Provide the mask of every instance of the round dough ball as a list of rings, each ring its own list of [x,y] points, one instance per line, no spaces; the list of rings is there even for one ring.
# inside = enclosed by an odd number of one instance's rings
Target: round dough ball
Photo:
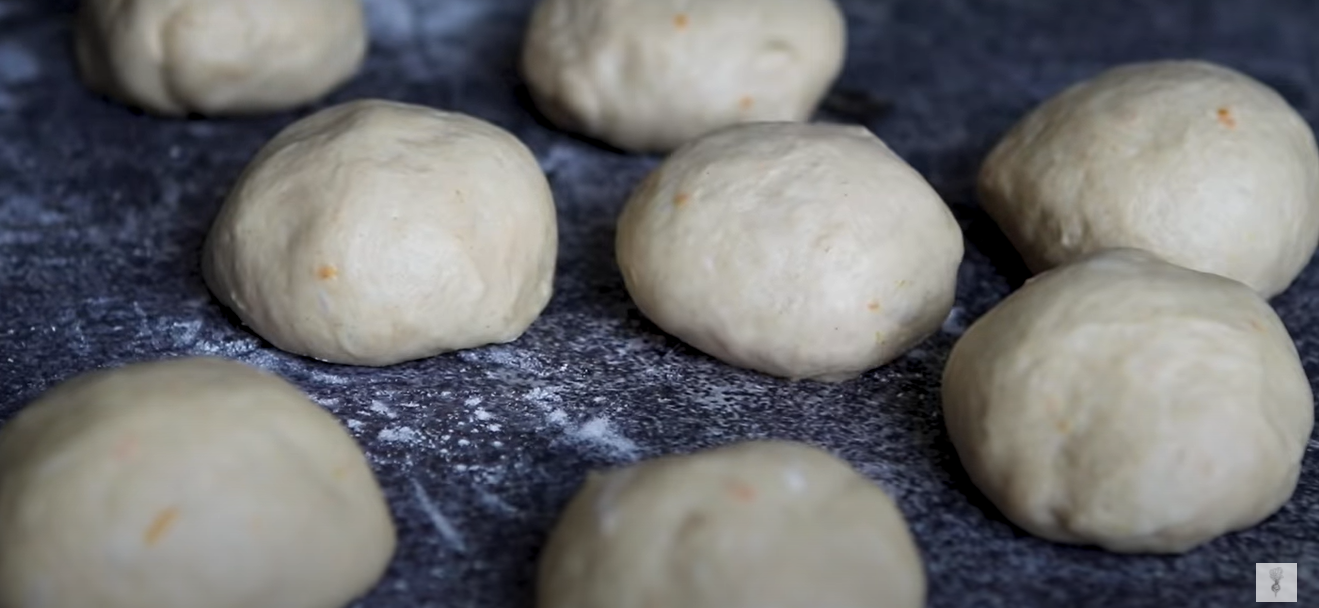
[[[728,608],[853,606],[908,608],[924,606],[926,583],[921,558],[901,512],[881,489],[840,460],[820,450],[798,443],[761,441],[743,443],[691,455],[664,457],[606,473],[592,473],[564,512],[540,558],[537,608]]]
[[[381,491],[359,447],[337,421],[286,381],[238,363],[219,359],[187,358],[140,364],[87,374],[51,389],[0,430],[0,588],[0,605],[13,607],[196,608],[267,606],[285,608],[339,608],[370,589],[382,575],[395,549],[395,529]]]
[[[83,0],[75,34],[76,55],[85,83],[94,90],[155,113],[167,115],[194,113],[209,115],[264,112],[285,109],[316,100],[354,76],[364,59],[368,39],[361,0]]]
[[[800,121],[808,119],[841,71],[846,48],[845,18],[834,0],[542,0],[533,13],[523,50],[522,69],[534,99],[548,118],[563,128],[577,131],[625,150],[665,152],[709,131],[736,123],[759,121]]]
[[[1015,126],[988,156],[979,177],[980,201],[1036,273],[1106,247],[1142,248],[1178,265],[1235,279],[1270,297],[1284,290],[1308,262],[1319,241],[1319,153],[1310,126],[1277,93],[1247,76],[1223,67],[1196,61],[1164,61],[1118,67],[1073,87],[1046,102]]]
[[[630,294],[642,312],[664,330],[728,364],[790,378],[841,382],[897,357],[936,330],[951,310],[963,248],[962,232],[948,208],[924,179],[865,128],[822,124],[766,123],[730,127],[690,143],[673,154],[636,189],[619,219],[616,256]]]
[[[465,115],[387,101],[360,101],[329,108],[293,124],[265,146],[240,178],[217,217],[204,249],[204,275],[214,294],[249,326],[280,349],[330,362],[380,366],[518,338],[539,315],[550,299],[557,251],[556,213],[549,185],[533,154],[514,136],[487,122]]]
[[[949,434],[972,480],[1008,518],[1033,534],[1055,541],[1097,545],[1118,552],[1183,552],[1223,534],[1250,527],[1276,511],[1293,493],[1313,420],[1311,389],[1289,335],[1274,311],[1256,293],[1236,281],[1175,266],[1138,250],[1122,249],[1097,253],[1037,277],[974,324],[952,350],[943,378],[943,407]]]

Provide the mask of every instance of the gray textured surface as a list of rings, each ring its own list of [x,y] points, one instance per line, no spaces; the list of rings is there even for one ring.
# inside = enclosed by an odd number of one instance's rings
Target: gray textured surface
[[[544,128],[522,103],[513,66],[529,2],[517,0],[371,0],[375,45],[365,72],[330,101],[372,96],[422,103],[482,116],[518,133],[537,154],[555,186],[562,234],[557,295],[542,318],[520,342],[377,370],[332,366],[286,356],[239,327],[210,299],[197,271],[199,244],[229,184],[261,143],[305,111],[252,120],[172,121],[144,117],[90,95],[77,84],[68,53],[70,0],[0,0],[0,417],[6,417],[54,383],[91,368],[174,355],[207,354],[236,358],[284,375],[341,417],[364,444],[389,495],[402,534],[398,555],[386,578],[361,606],[530,606],[533,559],[557,512],[588,468],[756,437],[791,438],[820,444],[847,458],[897,498],[926,557],[932,606],[1237,606],[1252,602],[1254,562],[1299,562],[1301,604],[1319,605],[1319,471],[1314,440],[1295,499],[1262,525],[1179,557],[1124,556],[1037,541],[1006,524],[966,480],[948,443],[938,410],[937,381],[946,354],[961,329],[1009,291],[1021,272],[990,222],[974,206],[970,186],[979,157],[1012,121],[1044,96],[1116,62],[1166,57],[1200,57],[1227,63],[1274,85],[1313,122],[1318,118],[1319,3],[1222,0],[1063,2],[988,0],[845,1],[852,33],[851,53],[840,87],[891,99],[894,111],[869,125],[931,180],[957,211],[970,240],[956,310],[942,332],[898,362],[851,383],[834,386],[789,383],[727,368],[663,336],[631,307],[612,261],[613,219],[628,190],[656,159],[620,155]],[[1319,264],[1274,302],[1296,337],[1311,377],[1319,373],[1319,331],[1310,302],[1319,289]]]

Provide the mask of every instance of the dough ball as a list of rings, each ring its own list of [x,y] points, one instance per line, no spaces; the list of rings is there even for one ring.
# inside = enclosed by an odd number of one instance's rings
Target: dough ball
[[[1312,421],[1312,392],[1289,335],[1272,309],[1255,292],[1235,281],[1178,267],[1136,250],[1124,249],[1097,253],[1037,277],[974,324],[953,349],[943,377],[943,407],[949,434],[971,478],[1008,518],[1030,532],[1053,541],[1097,545],[1118,552],[1183,552],[1223,534],[1250,527],[1276,511],[1293,494]]]
[[[534,99],[545,115],[564,129],[574,130],[626,150],[663,152],[717,128],[743,122],[807,120],[841,71],[846,47],[845,19],[834,0],[542,0],[533,13],[523,50],[522,69]]]
[[[948,208],[922,177],[865,128],[820,124],[766,123],[729,127],[680,148],[640,185],[627,203],[618,224],[617,259],[630,294],[642,312],[664,330],[726,363],[778,376],[833,381],[847,380],[897,357],[938,328],[951,310],[963,245],[960,229]]]
[[[555,209],[548,183],[532,153],[512,135],[489,123],[464,115],[386,101],[358,101],[324,110],[290,126],[265,146],[240,178],[217,217],[205,247],[203,270],[213,293],[253,329],[280,349],[336,363],[382,366],[450,351],[517,339],[537,317],[551,296],[557,249]]]
[[[219,359],[195,358],[167,360],[90,373],[53,388],[0,429],[0,587],[0,606],[36,608],[231,608],[237,606],[296,608],[339,608],[370,589],[383,573],[395,549],[395,532],[387,505],[359,447],[334,418],[285,381],[238,363]]]
[[[1167,61],[1121,66],[1074,86],[1043,104],[1013,128],[989,155],[979,176],[980,201],[1036,273],[1104,248],[1129,247],[1151,251],[1171,263],[1240,280],[1269,298],[1285,289],[1308,262],[1319,241],[1319,153],[1309,125],[1275,91],[1238,72],[1212,64],[1191,61]]]
[[[361,0],[83,0],[75,34],[76,56],[85,82],[90,88],[146,110],[165,115],[252,113],[285,109],[316,100],[349,79],[360,68],[367,46],[367,33]]]
[[[691,455],[664,457],[606,473],[592,473],[567,507],[542,553],[539,568],[537,608],[808,608],[854,606],[905,608],[924,606],[926,582],[920,555],[899,509],[881,489],[840,460],[818,449],[790,442],[747,442]]]

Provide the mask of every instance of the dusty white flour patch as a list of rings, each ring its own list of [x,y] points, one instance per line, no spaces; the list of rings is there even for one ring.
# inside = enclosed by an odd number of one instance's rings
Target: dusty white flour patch
[[[491,367],[507,368],[533,376],[543,376],[547,373],[546,366],[535,353],[506,345],[499,345],[462,351],[458,352],[458,358],[466,363]]]
[[[609,419],[601,417],[594,417],[570,431],[570,436],[584,443],[596,446],[607,448],[615,454],[630,459],[635,457],[637,453],[637,447],[635,443],[617,432]]]
[[[490,420],[494,417],[491,413],[483,409],[478,408],[473,415],[477,420],[484,421]]]
[[[638,447],[634,442],[618,432],[609,418],[596,414],[578,422],[561,406],[562,400],[555,389],[546,387],[536,387],[523,394],[523,400],[533,405],[543,414],[544,427],[553,429],[561,433],[564,438],[579,445],[608,452],[614,459],[631,460],[636,458],[639,452]],[[598,404],[604,402],[602,398],[593,402]]]
[[[373,412],[388,417],[386,418],[394,419],[398,417],[398,415],[396,411],[388,405],[380,401],[372,401],[369,409]]]
[[[311,380],[318,383],[333,385],[346,385],[351,381],[347,378],[339,375],[316,370],[312,370],[309,375]]]
[[[393,443],[402,443],[414,445],[421,444],[424,436],[416,430],[408,426],[398,426],[383,429],[377,436],[378,441]]]

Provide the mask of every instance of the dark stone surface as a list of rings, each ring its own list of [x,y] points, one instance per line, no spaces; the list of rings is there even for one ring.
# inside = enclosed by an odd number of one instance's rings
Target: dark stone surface
[[[1243,70],[1276,87],[1313,122],[1318,117],[1319,2],[1269,1],[849,0],[851,52],[830,119],[853,119],[858,97],[890,101],[891,112],[861,118],[933,182],[953,207],[969,237],[957,308],[939,335],[888,367],[842,385],[794,384],[728,368],[662,335],[631,306],[612,260],[613,220],[628,191],[657,159],[622,155],[549,130],[526,108],[513,65],[529,5],[523,0],[370,0],[375,43],[365,71],[326,103],[379,96],[468,112],[513,130],[536,152],[555,186],[562,236],[557,294],[542,319],[519,341],[379,370],[319,364],[278,352],[233,322],[209,296],[198,274],[198,248],[228,186],[260,144],[307,111],[243,120],[184,121],[149,118],[88,94],[76,81],[69,50],[71,0],[0,0],[0,417],[7,417],[58,381],[94,368],[176,355],[207,354],[231,357],[284,375],[342,418],[366,447],[391,500],[402,542],[386,579],[360,605],[385,608],[531,606],[534,559],[558,511],[588,469],[750,438],[772,437],[811,441],[844,456],[893,495],[907,516],[927,562],[931,606],[1239,606],[1252,601],[1255,562],[1299,562],[1301,603],[1319,601],[1319,474],[1314,441],[1294,500],[1261,525],[1177,557],[1126,556],[1039,541],[1006,524],[963,474],[942,427],[937,388],[942,364],[958,333],[1023,279],[1019,263],[973,199],[971,185],[978,160],[1020,114],[1059,88],[1117,63],[1167,57],[1205,57]],[[1319,374],[1319,332],[1311,299],[1319,290],[1319,266],[1273,302],[1293,332],[1311,375]]]

